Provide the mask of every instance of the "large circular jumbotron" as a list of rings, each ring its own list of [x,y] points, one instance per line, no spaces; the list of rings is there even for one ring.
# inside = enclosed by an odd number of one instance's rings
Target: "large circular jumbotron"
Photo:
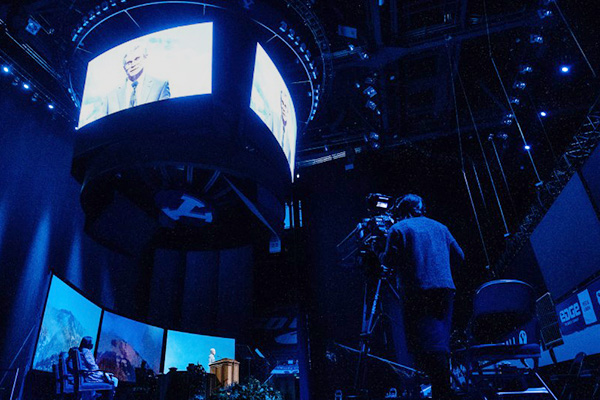
[[[72,173],[82,184],[81,200],[86,216],[86,231],[97,240],[117,250],[136,255],[148,245],[191,249],[232,247],[249,242],[259,230],[277,236],[282,226],[283,202],[293,177],[297,136],[314,115],[323,83],[318,60],[319,46],[308,40],[312,33],[291,29],[294,19],[267,6],[227,8],[223,5],[194,2],[112,2],[98,6],[73,33],[74,52],[70,61],[73,98],[81,108]]]

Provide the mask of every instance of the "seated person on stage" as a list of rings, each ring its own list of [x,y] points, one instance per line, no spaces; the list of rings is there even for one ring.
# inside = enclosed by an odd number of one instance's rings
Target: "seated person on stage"
[[[84,380],[87,382],[101,382],[112,383],[115,388],[118,386],[118,379],[111,374],[100,370],[95,360],[93,353],[93,339],[89,336],[84,336],[81,341],[79,347],[82,356],[81,371],[86,371],[84,375]],[[93,394],[91,399],[95,398]]]

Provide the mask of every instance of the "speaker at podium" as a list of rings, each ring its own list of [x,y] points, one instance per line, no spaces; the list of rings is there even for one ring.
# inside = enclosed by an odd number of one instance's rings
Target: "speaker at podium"
[[[216,375],[219,387],[227,387],[235,383],[239,383],[239,362],[235,360],[226,358],[214,362],[209,365],[210,373]]]

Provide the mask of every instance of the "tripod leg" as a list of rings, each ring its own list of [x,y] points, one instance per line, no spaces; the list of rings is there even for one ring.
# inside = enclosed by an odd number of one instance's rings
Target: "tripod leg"
[[[363,325],[363,331],[361,334],[360,347],[360,351],[355,380],[355,390],[358,392],[362,390],[364,386],[364,381],[366,373],[366,366],[369,349],[369,338],[374,328],[375,314],[376,314],[379,301],[380,292],[382,281],[382,277],[378,281],[369,316],[366,326]],[[363,317],[363,323],[365,320],[364,315]],[[365,297],[365,306],[366,304],[366,295]]]

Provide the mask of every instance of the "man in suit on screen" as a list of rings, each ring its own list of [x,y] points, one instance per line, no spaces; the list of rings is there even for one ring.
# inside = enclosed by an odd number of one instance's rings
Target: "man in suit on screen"
[[[145,70],[148,53],[146,48],[138,44],[133,46],[123,57],[123,68],[127,77],[120,84],[107,95],[104,104],[105,105],[104,116],[121,110],[156,101],[170,98],[170,90],[168,81],[149,75]]]

